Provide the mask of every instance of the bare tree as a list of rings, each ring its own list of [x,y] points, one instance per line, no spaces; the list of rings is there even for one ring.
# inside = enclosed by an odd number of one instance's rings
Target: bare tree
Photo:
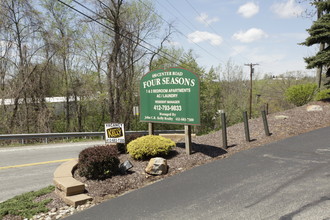
[[[57,1],[47,0],[43,0],[43,7],[45,8],[48,18],[46,21],[46,31],[49,38],[48,43],[51,50],[56,52],[56,59],[62,79],[63,84],[62,87],[64,91],[63,92],[66,98],[65,112],[66,118],[66,129],[67,131],[71,130],[71,122],[72,114],[75,113],[78,115],[78,121],[81,120],[79,114],[77,94],[74,87],[80,85],[78,76],[76,78],[77,71],[74,70],[73,66],[78,66],[77,63],[78,56],[76,56],[79,42],[77,39],[81,25],[77,25],[78,20],[75,17],[71,9]],[[73,99],[75,111],[71,109],[72,97]],[[78,126],[77,130],[82,130],[82,126]]]
[[[122,0],[110,0],[106,2],[97,1],[100,12],[110,27],[106,32],[110,37],[111,53],[108,54],[107,71],[107,76],[109,99],[109,113],[112,122],[124,122],[127,127],[129,127],[129,122],[133,116],[132,111],[134,104],[137,104],[138,85],[137,83],[142,71],[145,60],[148,56],[150,59],[150,49],[146,48],[151,46],[145,42],[156,38],[161,24],[153,12],[151,13],[150,7],[152,7],[151,2],[142,3],[139,1],[133,1],[126,3]]]
[[[30,113],[31,93],[33,85],[32,79],[38,64],[35,59],[42,45],[38,44],[37,36],[41,27],[41,23],[38,17],[38,13],[32,6],[28,0],[24,1],[10,0],[4,0],[0,2],[0,7],[2,11],[2,20],[1,24],[0,35],[5,37],[5,43],[11,47],[7,47],[7,51],[4,58],[2,59],[1,66],[10,64],[11,68],[6,68],[7,72],[1,71],[2,87],[3,89],[4,87],[6,75],[11,80],[9,85],[12,86],[7,88],[10,92],[10,97],[14,99],[14,103],[11,112],[9,127],[9,131],[13,132],[16,127],[21,127],[23,126],[26,131],[30,131],[30,125],[33,120]],[[23,104],[20,108],[19,103],[20,98],[23,100]]]

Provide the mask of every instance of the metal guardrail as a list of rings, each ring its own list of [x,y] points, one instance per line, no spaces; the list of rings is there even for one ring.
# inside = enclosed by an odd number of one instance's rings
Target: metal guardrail
[[[104,138],[105,134],[105,132],[69,132],[67,133],[41,133],[21,134],[6,134],[0,135],[0,141],[3,140],[22,140],[22,144],[24,144],[24,140],[27,139],[32,139],[36,138],[45,139],[47,144],[49,138],[60,138],[81,137],[94,137],[98,136]],[[156,130],[154,133],[156,134],[165,133],[184,133],[184,130]],[[144,135],[148,134],[148,131],[125,131],[125,135],[132,134],[139,134]]]

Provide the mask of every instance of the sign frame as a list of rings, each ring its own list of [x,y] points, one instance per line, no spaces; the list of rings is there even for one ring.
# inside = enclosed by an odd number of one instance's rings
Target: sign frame
[[[145,74],[140,81],[140,122],[157,123],[177,124],[186,125],[200,125],[200,80],[197,74],[183,68],[175,67],[165,69],[158,69]]]
[[[106,123],[105,126],[105,143],[125,143],[125,133],[124,124],[122,123]]]

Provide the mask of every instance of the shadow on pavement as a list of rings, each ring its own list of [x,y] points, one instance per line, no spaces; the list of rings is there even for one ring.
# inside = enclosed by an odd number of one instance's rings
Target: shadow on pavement
[[[221,148],[209,145],[199,144],[192,143],[192,154],[199,152],[210,157],[214,158],[227,153],[227,151]],[[180,148],[185,148],[185,143],[177,143],[177,145],[176,146]]]

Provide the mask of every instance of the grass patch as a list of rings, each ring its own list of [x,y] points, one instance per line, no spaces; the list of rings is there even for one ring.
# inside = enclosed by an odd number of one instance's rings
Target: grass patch
[[[38,197],[54,191],[55,187],[53,186],[49,186],[39,190],[26,193],[14,197],[4,202],[0,203],[0,219],[9,214],[11,215],[24,217],[25,218],[31,218],[35,215],[42,212],[46,212],[50,211],[46,207],[46,205],[53,199],[48,199],[38,202],[33,201]]]

